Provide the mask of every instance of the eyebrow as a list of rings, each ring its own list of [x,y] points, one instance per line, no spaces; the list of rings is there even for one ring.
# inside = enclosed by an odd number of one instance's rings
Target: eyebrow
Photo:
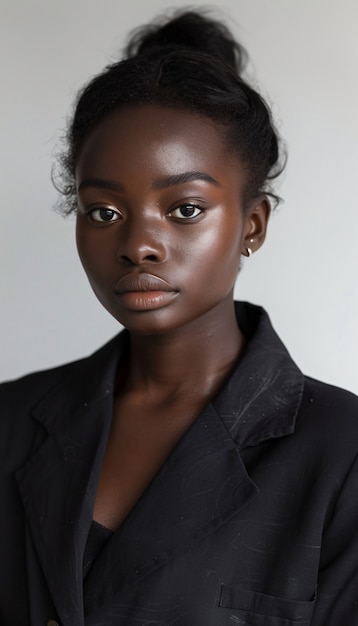
[[[77,192],[87,188],[92,187],[103,189],[124,192],[124,187],[120,183],[116,183],[112,181],[103,179],[95,178],[89,178],[91,179],[86,179],[81,182],[78,187]]]
[[[190,171],[181,173],[165,176],[158,180],[153,182],[152,187],[154,189],[164,189],[164,188],[199,180],[207,182],[216,186],[220,186],[218,181],[208,174],[203,172],[197,171]]]
[[[189,171],[181,173],[165,176],[153,182],[151,186],[153,190],[158,190],[173,186],[198,180],[206,182],[216,186],[220,186],[220,183],[210,175],[206,173],[198,171]],[[79,185],[78,191],[91,187],[121,192],[124,192],[124,186],[120,183],[109,180],[97,178],[84,179]]]

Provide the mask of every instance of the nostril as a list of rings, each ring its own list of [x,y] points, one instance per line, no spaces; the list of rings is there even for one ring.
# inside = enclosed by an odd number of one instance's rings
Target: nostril
[[[148,254],[128,256],[128,255],[123,254],[118,257],[118,260],[121,262],[130,265],[138,265],[144,262],[153,263],[157,263],[161,260],[158,254]]]
[[[127,264],[129,264],[133,265],[134,263],[129,257],[125,255],[121,255],[119,258],[119,260]]]

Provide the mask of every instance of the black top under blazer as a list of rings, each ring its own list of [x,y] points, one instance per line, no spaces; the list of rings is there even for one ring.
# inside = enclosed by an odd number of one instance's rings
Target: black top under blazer
[[[117,363],[129,340],[125,330],[92,356],[64,366],[31,375],[0,386],[0,505],[0,626],[45,626],[49,623],[74,626],[358,626],[358,400],[354,395],[303,376],[275,333],[264,310],[241,302],[236,306],[239,326],[249,339],[247,348],[220,393],[196,419],[117,532],[112,535],[83,581],[83,556],[91,523],[97,481],[111,421],[113,382]]]

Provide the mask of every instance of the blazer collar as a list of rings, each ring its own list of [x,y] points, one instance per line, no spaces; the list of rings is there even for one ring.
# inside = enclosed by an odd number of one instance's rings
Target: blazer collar
[[[294,431],[297,412],[301,402],[304,383],[304,377],[273,328],[268,315],[261,307],[244,302],[235,302],[235,308],[238,324],[248,340],[247,348],[221,391],[212,403],[238,446],[241,448],[258,444],[267,439],[281,437]],[[82,408],[90,408],[113,393],[114,378],[118,361],[128,346],[129,336],[128,331],[123,331],[90,357],[83,359],[63,368],[65,373],[59,385],[49,391],[34,409],[33,416],[42,423],[48,431],[58,432],[61,437],[67,420],[67,427],[72,428],[72,413]]]
[[[268,439],[285,436],[294,433],[297,413],[302,399],[304,383],[304,376],[292,359],[284,345],[274,330],[267,314],[262,308],[245,302],[237,302],[235,305],[238,324],[248,340],[247,347],[234,371],[213,403],[239,448],[256,445]]]
[[[114,382],[117,365],[119,360],[128,346],[129,340],[127,330],[119,334],[90,356],[61,367],[57,368],[59,381],[55,387],[50,387],[32,411],[33,417],[43,425],[48,432],[57,432],[62,435],[64,428],[69,427],[73,424],[72,414],[82,408],[88,409],[105,398],[113,394]]]

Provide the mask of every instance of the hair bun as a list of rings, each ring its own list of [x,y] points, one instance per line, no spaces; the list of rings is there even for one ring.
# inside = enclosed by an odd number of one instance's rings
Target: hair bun
[[[178,11],[171,18],[167,17],[163,20],[140,27],[133,32],[124,51],[128,59],[141,55],[146,55],[152,51],[158,52],[158,48],[166,49],[188,49],[207,54],[223,61],[234,69],[240,75],[246,65],[247,55],[245,49],[235,41],[225,24],[196,11]]]

